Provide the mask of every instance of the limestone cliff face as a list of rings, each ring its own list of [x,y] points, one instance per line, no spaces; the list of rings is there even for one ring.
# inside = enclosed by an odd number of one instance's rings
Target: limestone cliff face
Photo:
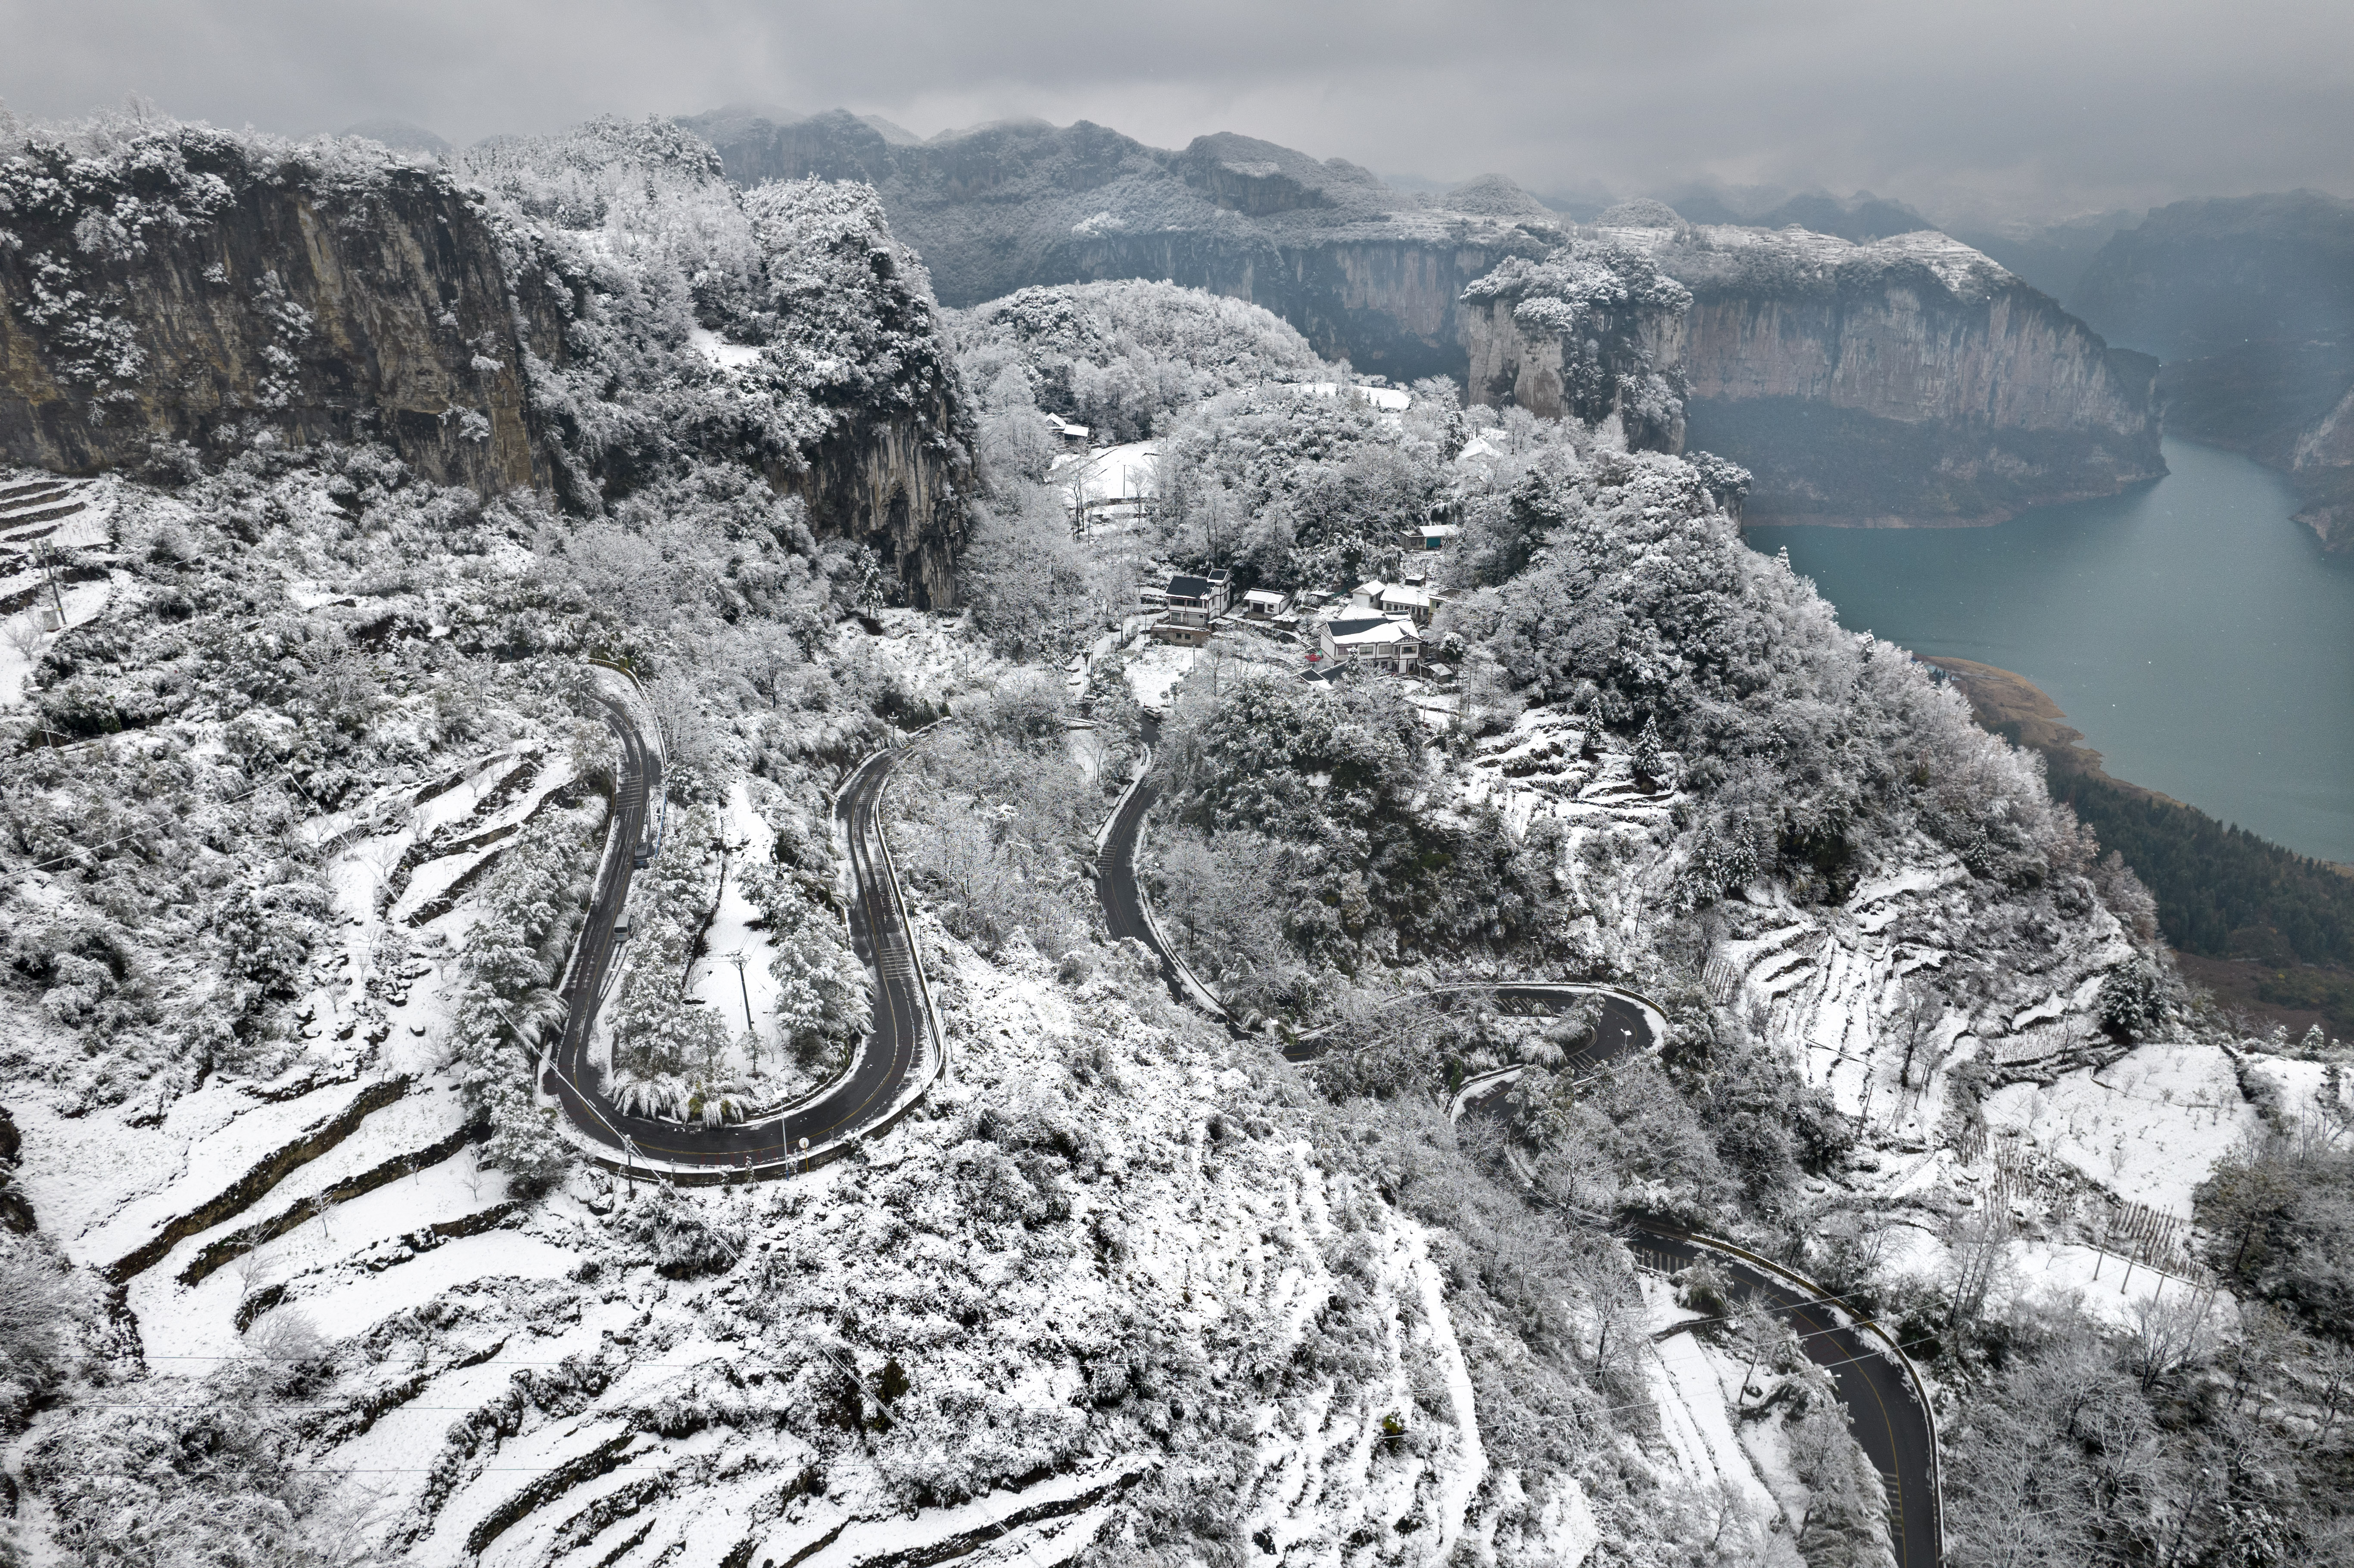
[[[1744,463],[1757,475],[1752,514],[1849,522],[1988,523],[2040,502],[2105,493],[2161,473],[2150,361],[2112,349],[2053,302],[1946,237],[1918,232],[1862,245],[1799,229],[1693,228],[1662,207],[1596,230],[1571,230],[1508,183],[1490,177],[1440,196],[1394,191],[1358,166],[1235,135],[1204,136],[1179,153],[1151,148],[1098,125],[1004,124],[911,146],[839,111],[780,124],[712,117],[690,122],[713,138],[731,178],[747,184],[810,175],[872,180],[896,231],[926,257],[946,304],[967,307],[1037,284],[1150,277],[1246,299],[1284,316],[1322,354],[1399,380],[1442,373],[1462,380],[1472,400],[1622,423],[1636,445],[1704,447]],[[1507,263],[1574,262],[1580,246],[1641,249],[1694,295],[1688,311],[1594,301],[1592,318],[1526,313],[1527,297],[1467,297],[1474,284]]]
[[[800,473],[777,475],[779,489],[801,494],[809,506],[811,529],[821,536],[844,536],[870,545],[917,608],[946,608],[957,602],[954,564],[965,539],[966,496],[971,466],[963,448],[943,440],[938,432],[952,426],[958,412],[944,401],[927,415],[845,427],[839,438],[820,444]]]
[[[1685,437],[1683,358],[1691,296],[1640,249],[1581,238],[1540,262],[1511,259],[1466,289],[1456,329],[1467,354],[1467,384],[1471,400],[1491,406],[1518,405],[1543,418],[1573,418],[1597,427],[1616,425],[1632,448],[1679,451]]]
[[[565,509],[588,514],[693,462],[756,467],[778,492],[802,496],[814,531],[871,545],[917,603],[949,604],[970,471],[970,429],[922,262],[892,235],[872,191],[859,186],[782,186],[747,197],[730,187],[711,148],[675,128],[607,120],[552,138],[512,139],[469,155],[462,172],[403,160],[364,142],[287,145],[195,127],[158,124],[123,145],[76,153],[36,140],[0,164],[0,458],[63,472],[142,467],[161,445],[186,442],[216,463],[265,435],[291,445],[381,440],[427,479],[490,494],[516,487],[549,491]],[[695,336],[715,327],[763,345],[757,369],[705,356]]]
[[[1462,374],[1464,358],[1457,323],[1461,291],[1506,259],[1542,256],[1562,242],[1560,231],[1533,202],[1498,201],[1490,180],[1458,207],[1394,191],[1363,169],[1341,160],[1319,161],[1269,143],[1227,134],[1201,137],[1181,152],[1155,149],[1088,122],[1060,129],[1036,122],[999,125],[919,145],[894,144],[857,118],[837,111],[782,124],[708,118],[685,122],[713,138],[730,177],[744,184],[808,177],[866,179],[880,190],[893,230],[922,254],[944,304],[963,309],[1034,285],[1136,278],[1156,279],[1246,300],[1286,318],[1322,355],[1394,379]]]
[[[15,243],[0,246],[0,449],[13,461],[73,473],[141,463],[156,440],[186,441],[207,453],[262,429],[294,445],[377,438],[429,478],[484,492],[546,483],[549,465],[525,394],[525,347],[556,353],[556,334],[512,292],[484,209],[437,171],[387,161],[336,170],[261,161],[240,138],[183,127],[127,178],[102,178],[60,151],[0,165],[0,222]]]
[[[1693,291],[1685,356],[1690,441],[1749,465],[1758,480],[1748,503],[1751,517],[1872,524],[1981,524],[1999,521],[2030,505],[2104,494],[2162,474],[2155,360],[2108,344],[2052,302],[1956,242],[1925,232],[1865,246],[1791,231],[1704,229],[1661,235],[1652,242],[1661,267]]]
[[[1319,355],[1399,381],[1463,374],[1461,294],[1467,286],[1514,254],[1542,253],[1542,246],[1495,239],[1485,243],[1399,238],[1319,238],[1238,245],[1217,239],[1154,234],[1103,236],[1072,249],[1069,281],[1148,277],[1241,299],[1267,309],[1299,330]]]

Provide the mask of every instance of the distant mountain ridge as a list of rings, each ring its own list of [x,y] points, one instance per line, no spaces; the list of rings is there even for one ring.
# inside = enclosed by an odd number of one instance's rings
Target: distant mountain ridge
[[[2160,384],[2170,428],[2190,438],[2236,450],[2290,473],[2301,494],[2299,514],[2334,551],[2354,550],[2354,201],[2305,190],[2179,203],[2153,210],[2139,226],[2116,232],[2091,260],[2078,293],[2083,309],[2105,332],[2167,360]]]
[[[742,185],[812,175],[875,184],[895,228],[925,259],[943,303],[968,307],[1035,285],[1126,278],[1157,278],[1254,302],[1289,321],[1320,354],[1397,380],[1446,374],[1481,403],[1524,402],[1544,415],[1599,406],[1574,387],[1573,361],[1600,366],[1611,388],[1644,388],[1626,424],[1636,442],[1681,446],[1686,391],[1693,397],[1691,439],[1756,471],[1756,514],[1876,523],[1992,523],[2038,502],[2101,494],[2160,473],[2151,362],[2113,351],[2044,295],[1944,236],[1918,239],[1929,227],[1913,208],[1871,196],[1791,196],[1740,228],[1696,228],[1663,203],[1620,203],[1581,228],[1500,175],[1486,175],[1447,191],[1400,191],[1359,165],[1228,132],[1197,138],[1182,151],[1159,150],[1096,123],[1006,122],[907,144],[841,111],[782,122],[720,113],[681,122],[714,142],[728,176]],[[1702,296],[1697,307],[1595,303],[1596,334],[1514,324],[1553,318],[1513,288],[1475,302],[1465,291],[1507,264],[1532,267],[1585,245],[1606,271],[1608,246],[1631,247]]]

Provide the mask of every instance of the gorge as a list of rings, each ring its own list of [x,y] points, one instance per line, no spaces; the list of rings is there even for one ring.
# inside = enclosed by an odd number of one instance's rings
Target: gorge
[[[2344,783],[2354,772],[2354,685],[2337,653],[2354,634],[2354,574],[2324,557],[2316,541],[2288,520],[2293,496],[2285,480],[2240,455],[2178,440],[2168,442],[2168,477],[2128,495],[2033,511],[1995,529],[1910,532],[1753,526],[1748,541],[1768,554],[1787,547],[1795,568],[1814,579],[1849,628],[1872,630],[1925,655],[1954,655],[2021,673],[2052,697],[2113,776],[2172,796],[2310,856],[2354,862],[2354,813]]]
[[[1967,248],[1927,231],[1860,245],[1804,230],[1691,226],[1658,202],[1627,203],[1581,228],[1494,175],[1438,194],[1397,191],[1358,166],[1227,133],[1197,138],[1180,153],[1155,149],[1094,123],[1007,122],[914,143],[840,111],[782,122],[722,111],[682,122],[709,138],[738,184],[813,175],[872,181],[896,227],[928,260],[944,304],[966,306],[1034,284],[1129,277],[1161,278],[1263,304],[1299,328],[1320,353],[1399,382],[1440,373],[1465,384],[1472,399],[1560,413],[1559,368],[1523,377],[1522,366],[1557,355],[1464,291],[1507,262],[1535,263],[1592,244],[1649,253],[1694,296],[1681,320],[1649,322],[1627,342],[1642,371],[1687,405],[1679,418],[1641,417],[1636,444],[1710,449],[1754,470],[1753,514],[1852,524],[1994,523],[2032,504],[2107,494],[2160,473],[2153,360],[2110,347],[2051,300]]]

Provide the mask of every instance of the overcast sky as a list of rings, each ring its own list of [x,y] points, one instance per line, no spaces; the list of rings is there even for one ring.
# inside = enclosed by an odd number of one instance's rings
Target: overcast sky
[[[2041,216],[2304,185],[2354,195],[2354,4],[2347,0],[2011,0],[1900,5],[1809,0],[1396,4],[1387,0],[1210,0],[1137,5],[1020,0],[0,0],[0,99],[22,116],[76,116],[138,93],[176,115],[303,134],[381,116],[412,120],[461,144],[493,132],[549,130],[599,112],[683,114],[737,101],[879,113],[921,134],[1013,115],[1092,120],[1162,146],[1227,129],[1399,174],[1451,181],[1492,169],[1540,191],[1596,186],[1629,195],[1693,181],[1876,191],[1944,217]]]

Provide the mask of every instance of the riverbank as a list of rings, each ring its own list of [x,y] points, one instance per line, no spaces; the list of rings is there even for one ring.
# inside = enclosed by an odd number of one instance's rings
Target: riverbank
[[[2069,776],[2093,779],[2138,799],[2192,810],[2186,803],[2160,792],[2112,777],[2105,769],[2103,753],[2082,745],[2084,733],[2064,723],[2066,715],[2050,696],[2020,674],[1989,664],[1956,657],[1925,656],[1921,662],[1943,670],[1969,704],[1975,719],[1985,728],[2045,758],[2049,776],[2056,781]]]
[[[2071,716],[2078,752],[2097,746],[2106,776],[2194,806],[2304,854],[2354,863],[2354,666],[2330,653],[2354,641],[2354,562],[2327,556],[2306,529],[2288,520],[2296,498],[2282,476],[2231,451],[2168,440],[2169,476],[2128,496],[2041,509],[1997,527],[1952,529],[1748,528],[1748,543],[1769,556],[1787,547],[1795,570],[1815,581],[1846,625],[1917,652],[2024,673]],[[2029,730],[2061,721],[2030,704],[2002,715]]]
[[[1979,726],[2045,758],[2052,794],[2073,806],[2106,848],[2117,850],[2151,890],[2180,971],[2246,1029],[2285,1028],[2295,1037],[2316,1026],[2336,1037],[2354,1039],[2354,969],[2339,962],[2305,960],[2345,947],[2354,933],[2354,868],[2296,855],[2162,793],[2112,777],[2051,696],[2016,672],[1957,657],[1930,657],[1967,701]]]

